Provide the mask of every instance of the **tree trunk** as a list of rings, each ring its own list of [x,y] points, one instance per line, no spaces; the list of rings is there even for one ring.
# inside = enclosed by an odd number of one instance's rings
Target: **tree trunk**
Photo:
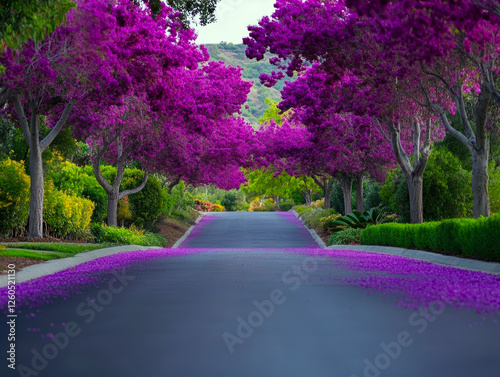
[[[427,120],[426,135],[423,143],[421,146],[421,125],[417,119],[413,125],[414,166],[413,167],[401,143],[401,129],[400,124],[387,123],[391,137],[389,141],[397,162],[403,172],[406,179],[409,192],[410,206],[410,219],[413,224],[423,222],[423,175],[431,153],[431,147],[430,143],[431,137],[431,120]]]
[[[119,192],[114,190],[113,192],[108,193],[108,210],[107,225],[110,226],[117,226],[117,214],[119,198]]]
[[[486,126],[488,118],[488,111],[491,100],[491,94],[488,90],[488,83],[484,81],[481,85],[481,90],[474,110],[475,116],[474,129],[472,126],[466,108],[461,86],[456,86],[452,93],[463,128],[463,133],[454,128],[450,123],[444,110],[435,104],[433,108],[441,117],[442,122],[446,130],[455,138],[461,142],[467,147],[471,154],[472,160],[472,182],[473,204],[473,214],[476,219],[481,216],[490,217],[490,211],[488,189],[488,171],[489,143]],[[495,96],[494,101],[498,100]]]
[[[479,150],[473,149],[472,154],[472,175],[473,209],[473,216],[476,218],[483,216],[487,217],[490,216],[490,210],[488,188],[489,175],[488,174],[489,145],[486,145],[486,147]]]
[[[344,214],[347,214],[352,213],[352,199],[351,201],[352,190],[353,178],[349,176],[346,176],[341,178],[344,203]]]
[[[12,99],[15,111],[16,111],[24,138],[30,149],[30,204],[29,225],[28,238],[43,238],[43,210],[44,188],[44,180],[42,154],[45,150],[59,133],[64,125],[74,104],[73,100],[67,103],[62,113],[60,118],[49,133],[40,141],[40,131],[38,115],[38,109],[43,97],[43,93],[34,99],[32,92],[28,92],[28,104],[31,112],[29,122],[26,116],[21,98],[17,93]]]
[[[32,120],[34,124],[31,125],[30,156],[30,204],[29,225],[28,238],[43,238],[43,210],[44,188],[44,180],[42,154],[39,138],[39,128],[36,120]]]
[[[312,190],[310,189],[306,191],[303,194],[307,206],[310,206],[312,202]]]
[[[359,175],[357,179],[356,186],[356,198],[357,210],[362,213],[364,211],[363,204],[363,176]]]
[[[279,211],[281,210],[280,205],[280,197],[279,195],[277,196],[273,196],[273,199],[276,204],[277,208],[278,212]]]
[[[324,209],[330,209],[331,207],[331,195],[332,187],[334,182],[334,178],[332,176],[329,181],[325,179],[324,188],[325,200]]]
[[[410,202],[410,220],[412,224],[423,223],[423,170],[421,170],[421,174],[412,174],[406,177],[407,184],[409,192]]]

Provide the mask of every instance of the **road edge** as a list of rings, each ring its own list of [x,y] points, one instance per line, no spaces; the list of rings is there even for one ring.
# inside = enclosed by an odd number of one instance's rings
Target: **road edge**
[[[326,249],[327,247],[325,243],[324,242],[315,231],[315,230],[308,228],[298,213],[293,209],[291,210],[290,210],[301,222],[311,235],[315,241],[322,249]]]

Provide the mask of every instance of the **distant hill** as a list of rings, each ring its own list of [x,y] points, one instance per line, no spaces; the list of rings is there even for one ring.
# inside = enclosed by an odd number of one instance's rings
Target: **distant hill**
[[[275,67],[268,62],[267,58],[261,61],[251,60],[246,57],[245,52],[246,46],[242,44],[235,44],[223,42],[219,44],[209,44],[205,45],[210,54],[211,60],[218,61],[223,61],[232,66],[238,66],[243,67],[242,76],[245,80],[254,81],[254,84],[249,94],[248,99],[245,105],[242,109],[243,116],[255,127],[259,125],[258,119],[262,116],[266,108],[265,99],[270,98],[277,101],[281,101],[280,90],[284,87],[284,82],[279,82],[274,88],[268,88],[261,84],[259,80],[259,75],[263,72],[270,74]]]

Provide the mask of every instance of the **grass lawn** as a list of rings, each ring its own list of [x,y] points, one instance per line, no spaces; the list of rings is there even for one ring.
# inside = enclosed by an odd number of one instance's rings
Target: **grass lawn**
[[[51,243],[34,243],[21,242],[17,243],[11,243],[6,245],[7,249],[3,250],[20,249],[38,250],[47,251],[52,251],[67,254],[67,256],[75,255],[81,252],[90,251],[106,247],[106,245],[87,245],[73,244]]]
[[[9,257],[23,257],[35,259],[42,260],[46,261],[47,260],[57,259],[65,256],[64,255],[48,253],[16,249],[0,249],[0,256]]]

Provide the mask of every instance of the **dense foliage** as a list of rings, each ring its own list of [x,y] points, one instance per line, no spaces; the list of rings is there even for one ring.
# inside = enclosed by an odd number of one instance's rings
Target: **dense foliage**
[[[494,215],[489,218],[471,219],[452,219],[439,222],[430,222],[422,224],[399,224],[395,223],[378,225],[365,229],[361,237],[361,244],[381,245],[439,251],[455,255],[491,261],[500,262],[500,250],[498,246],[500,242],[500,215]]]

